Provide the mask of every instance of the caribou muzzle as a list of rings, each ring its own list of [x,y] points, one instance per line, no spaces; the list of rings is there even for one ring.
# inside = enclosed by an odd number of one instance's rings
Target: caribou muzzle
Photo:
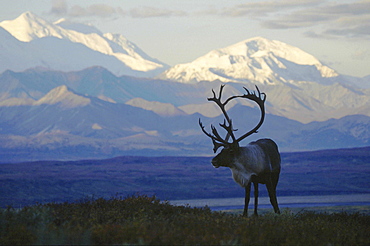
[[[214,168],[218,168],[221,166],[219,165],[217,159],[216,161],[214,157],[211,162]]]

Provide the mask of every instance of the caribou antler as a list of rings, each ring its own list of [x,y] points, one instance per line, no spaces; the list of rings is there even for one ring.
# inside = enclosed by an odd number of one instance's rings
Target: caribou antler
[[[227,99],[223,104],[221,101],[222,92],[225,85],[222,85],[221,84],[218,99],[214,90],[212,88],[213,98],[208,98],[208,101],[214,101],[220,108],[225,117],[224,123],[219,125],[222,127],[226,130],[228,134],[226,138],[225,139],[226,143],[228,138],[230,135],[234,143],[235,139],[236,141],[233,131],[235,131],[232,127],[232,121],[228,115],[225,108],[226,104],[230,101],[231,98]],[[215,135],[218,134],[216,128],[215,129],[213,126],[212,131]]]
[[[202,130],[206,135],[212,139],[214,145],[213,149],[215,153],[219,147],[225,147],[237,142],[235,137],[233,133],[233,131],[237,131],[232,127],[232,121],[228,115],[225,108],[226,104],[235,96],[229,98],[223,103],[222,104],[221,100],[223,89],[225,85],[221,85],[220,87],[219,96],[217,97],[215,92],[212,88],[213,97],[212,98],[208,98],[208,101],[214,101],[220,108],[225,117],[223,124],[220,123],[219,125],[226,130],[227,134],[224,140],[223,138],[222,138],[215,127],[211,125],[212,134],[209,133],[205,131],[203,124],[202,124],[200,118],[199,120],[199,124]],[[232,143],[227,142],[230,136],[232,139]]]
[[[223,124],[218,124],[226,130],[227,134],[225,139],[222,138],[215,127],[211,125],[212,134],[207,132],[204,127],[200,119],[199,120],[199,124],[202,130],[207,136],[211,138],[214,146],[213,150],[216,152],[219,147],[225,147],[233,145],[233,146],[237,147],[239,146],[239,142],[251,134],[256,133],[264,121],[265,113],[264,103],[266,99],[266,94],[260,92],[257,86],[256,87],[258,93],[250,92],[245,86],[246,94],[239,96],[232,96],[228,98],[225,102],[221,103],[221,98],[224,86],[225,85],[221,85],[218,98],[215,92],[212,88],[213,97],[208,99],[208,101],[214,101],[220,108],[225,117]],[[226,104],[236,98],[246,98],[250,100],[255,101],[259,106],[261,110],[261,117],[260,121],[255,128],[240,137],[236,139],[233,132],[237,130],[232,128],[232,121],[228,115],[225,108]],[[228,142],[229,137],[231,137],[232,143]]]
[[[237,139],[236,141],[239,142],[245,138],[249,136],[254,133],[257,133],[263,122],[265,117],[265,109],[264,104],[266,99],[266,95],[265,93],[261,93],[258,87],[256,85],[256,87],[258,94],[258,96],[254,91],[250,92],[247,88],[243,87],[246,91],[247,93],[242,96],[238,96],[238,97],[245,98],[249,99],[255,102],[259,105],[261,112],[261,117],[259,123],[251,130]]]
[[[206,131],[205,130],[203,125],[200,119],[199,120],[199,124],[202,130],[207,136],[211,138],[214,146],[213,150],[215,154],[219,147],[225,147],[229,144],[227,140],[222,139],[217,132],[217,131],[213,125],[211,125],[212,131],[215,135],[215,136],[211,134]]]

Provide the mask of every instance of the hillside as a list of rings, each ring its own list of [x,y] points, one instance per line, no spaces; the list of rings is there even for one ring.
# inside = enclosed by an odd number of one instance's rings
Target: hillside
[[[296,214],[286,210],[280,217],[269,214],[255,218],[247,219],[237,215],[216,212],[212,212],[209,208],[191,208],[187,206],[174,206],[153,197],[143,196],[131,196],[126,198],[96,199],[83,200],[74,203],[52,204],[39,205],[16,210],[11,208],[0,210],[0,224],[4,229],[0,231],[0,244],[9,245],[21,244],[26,245],[34,244],[38,245],[63,244],[83,245],[102,244],[106,245],[121,244],[172,245],[208,245],[241,244],[245,245],[256,244],[296,244],[324,245],[333,244],[360,245],[369,244],[369,215],[364,214],[343,212],[331,214],[324,214],[302,211]]]

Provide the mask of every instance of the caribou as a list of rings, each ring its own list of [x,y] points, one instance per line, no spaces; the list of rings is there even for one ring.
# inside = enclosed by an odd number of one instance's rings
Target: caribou
[[[244,87],[246,93],[242,95],[232,96],[221,103],[221,98],[224,85],[221,85],[218,97],[212,88],[213,97],[207,99],[216,103],[221,110],[224,116],[224,122],[219,124],[226,132],[225,138],[222,138],[215,126],[211,125],[212,134],[207,131],[199,118],[199,124],[204,134],[211,138],[214,146],[213,150],[215,154],[219,148],[223,147],[220,153],[213,158],[211,162],[215,168],[223,167],[227,167],[231,169],[233,180],[245,189],[245,202],[243,216],[248,216],[248,207],[250,199],[251,184],[253,183],[254,189],[254,215],[258,216],[257,210],[258,204],[258,184],[265,184],[269,195],[270,201],[274,209],[275,213],[280,213],[276,195],[276,188],[279,180],[281,159],[278,147],[274,141],[270,139],[260,139],[250,143],[244,147],[239,147],[239,142],[254,133],[257,133],[265,118],[265,108],[264,104],[266,99],[266,94],[260,91],[256,85],[257,92],[251,91]],[[225,107],[227,103],[236,98],[244,98],[255,102],[259,106],[261,113],[260,121],[254,128],[236,139],[234,132],[238,130],[233,128],[232,121],[227,112]],[[232,140],[229,142],[229,137]]]

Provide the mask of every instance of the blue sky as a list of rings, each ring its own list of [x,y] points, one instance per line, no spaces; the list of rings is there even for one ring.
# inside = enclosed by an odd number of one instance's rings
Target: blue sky
[[[31,11],[41,17],[50,21],[54,21],[60,18],[70,19],[77,22],[91,23],[103,32],[120,33],[139,46],[149,55],[171,65],[190,62],[214,49],[222,48],[252,37],[261,36],[266,38],[279,40],[300,48],[314,56],[340,73],[360,77],[370,75],[370,0],[365,1],[359,0],[332,1],[328,0],[284,0],[280,1],[264,0],[251,0],[247,1],[233,0],[127,0],[0,0],[0,21],[11,19],[15,18],[25,11]]]

